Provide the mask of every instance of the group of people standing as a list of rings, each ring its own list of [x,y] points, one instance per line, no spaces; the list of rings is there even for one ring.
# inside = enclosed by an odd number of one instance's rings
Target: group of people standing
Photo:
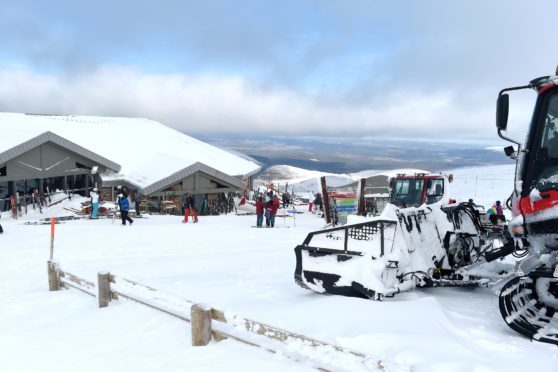
[[[505,222],[505,217],[504,213],[503,208],[500,201],[496,201],[496,202],[492,207],[488,209],[487,213],[492,224],[497,224],[499,220],[500,221]]]
[[[129,216],[130,206],[130,202],[128,193],[125,187],[119,186],[116,187],[117,195],[116,204],[121,216],[122,225],[126,225],[126,221],[131,225],[135,221]],[[184,215],[184,223],[188,222],[189,216],[192,216],[194,224],[198,222],[198,216],[194,204],[194,197],[187,193],[182,196],[182,211]],[[90,192],[91,211],[90,218],[93,219],[97,219],[99,211],[100,195],[98,187],[94,187]],[[139,208],[141,200],[141,195],[136,188],[133,192],[133,200],[135,204],[136,217],[141,217]]]
[[[116,204],[120,213],[122,224],[125,227],[127,221],[131,226],[134,221],[129,215],[130,205],[129,197],[126,189],[119,185],[116,189],[117,193]],[[91,210],[90,219],[97,219],[99,211],[100,197],[99,189],[95,186],[89,193],[91,204]],[[141,197],[137,189],[134,192],[134,199],[136,211],[136,216],[140,218],[139,204],[140,206]]]
[[[323,202],[322,197],[320,193],[316,193],[314,199],[309,201],[309,212],[314,212],[315,209],[321,211],[319,212],[323,212]]]
[[[259,196],[256,201],[256,207],[257,223],[256,227],[261,228],[263,227],[263,219],[265,215],[266,227],[270,228],[274,228],[275,219],[280,203],[278,196],[273,194],[273,191],[269,191],[265,196],[265,202],[263,196]]]

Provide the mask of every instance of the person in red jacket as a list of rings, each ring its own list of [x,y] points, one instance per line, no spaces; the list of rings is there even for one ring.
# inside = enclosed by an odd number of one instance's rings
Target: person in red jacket
[[[191,195],[187,194],[185,194],[186,203],[186,207],[184,217],[183,223],[187,223],[189,218],[190,213],[193,217],[194,223],[198,223],[198,217],[194,204],[194,199]]]
[[[258,197],[256,203],[257,226],[259,228],[263,227],[263,218],[265,206],[262,197]]]
[[[275,218],[278,208],[280,204],[279,198],[276,196],[271,200],[269,201],[266,207],[266,226],[269,227],[273,228],[274,226]]]

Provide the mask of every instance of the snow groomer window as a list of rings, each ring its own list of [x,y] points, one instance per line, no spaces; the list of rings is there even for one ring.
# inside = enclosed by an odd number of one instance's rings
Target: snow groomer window
[[[543,159],[541,160],[552,159],[558,159],[558,97],[555,95],[550,99],[548,112],[546,116],[545,123],[542,134],[541,139],[541,149],[540,155]]]
[[[554,95],[549,98],[547,111],[544,120],[544,125],[541,129],[539,143],[541,148],[535,149],[536,164],[534,165],[531,183],[533,187],[537,187],[541,190],[549,187],[556,188],[556,175],[558,175],[558,95]]]
[[[444,183],[443,179],[433,179],[428,181],[427,198],[426,202],[428,203],[426,204],[432,204],[437,202],[441,200],[443,196],[444,192]]]

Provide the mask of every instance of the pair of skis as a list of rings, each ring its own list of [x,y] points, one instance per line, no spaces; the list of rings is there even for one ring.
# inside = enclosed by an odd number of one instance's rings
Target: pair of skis
[[[33,207],[34,211],[36,209],[36,205],[38,205],[39,210],[42,215],[42,205],[39,194],[37,189],[34,189],[32,195],[32,199]]]
[[[114,223],[116,216],[117,213],[119,209],[119,201],[117,198],[117,202],[116,200],[115,205],[113,213],[113,218],[111,223],[114,224]]]
[[[17,214],[17,210],[15,198],[15,195],[10,195],[10,202],[11,206],[12,214],[13,219],[17,219],[18,215]]]

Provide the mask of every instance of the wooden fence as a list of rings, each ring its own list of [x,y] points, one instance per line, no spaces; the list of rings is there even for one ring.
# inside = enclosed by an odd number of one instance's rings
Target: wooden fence
[[[56,261],[50,260],[48,266],[49,291],[54,291],[63,288],[73,288],[97,298],[98,304],[100,308],[109,306],[110,301],[122,298],[134,301],[185,321],[192,324],[192,346],[206,346],[211,340],[220,341],[226,339],[233,339],[249,345],[261,348],[273,353],[278,353],[287,358],[306,363],[311,366],[323,370],[349,370],[353,369],[364,370],[392,370],[403,371],[412,370],[409,366],[389,364],[369,356],[299,334],[281,329],[261,322],[245,318],[219,310],[207,305],[194,302],[107,272],[99,272],[96,284],[61,269]],[[319,355],[327,355],[327,362],[322,361]]]

